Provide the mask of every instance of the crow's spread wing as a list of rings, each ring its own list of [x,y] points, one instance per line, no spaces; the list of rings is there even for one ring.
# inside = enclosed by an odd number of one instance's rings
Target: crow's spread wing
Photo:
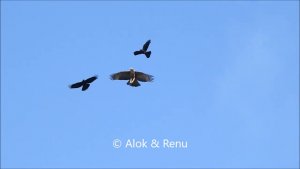
[[[78,88],[82,86],[84,84],[81,82],[77,82],[79,83],[75,83],[69,86],[71,88]]]
[[[146,51],[147,51],[148,48],[151,42],[151,40],[148,40],[143,46],[143,50]]]
[[[91,83],[98,78],[96,77],[98,76],[95,76],[91,77],[85,80],[87,83]]]
[[[144,52],[141,50],[137,51],[135,51],[134,54],[135,55],[143,54]]]

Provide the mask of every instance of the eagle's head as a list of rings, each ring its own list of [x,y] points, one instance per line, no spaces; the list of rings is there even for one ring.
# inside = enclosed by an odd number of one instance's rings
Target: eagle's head
[[[133,83],[135,80],[135,72],[133,68],[130,68],[130,83]]]
[[[131,73],[134,73],[134,68],[131,67],[130,70]]]

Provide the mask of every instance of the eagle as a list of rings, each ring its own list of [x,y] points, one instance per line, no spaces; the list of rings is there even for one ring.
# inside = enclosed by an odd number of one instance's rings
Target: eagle
[[[91,77],[85,80],[83,80],[80,82],[75,83],[69,86],[71,88],[78,88],[82,87],[82,91],[84,91],[88,89],[90,85],[90,83],[91,83],[97,79],[99,77],[95,76],[92,76],[94,77]]]
[[[148,40],[143,46],[143,48],[139,50],[134,52],[134,55],[145,54],[146,57],[149,58],[151,54],[151,51],[147,51],[148,48],[151,42],[151,40]]]
[[[127,85],[134,87],[136,87],[140,86],[140,85],[139,81],[144,82],[152,82],[154,78],[152,75],[144,74],[146,73],[136,71],[132,68],[131,67],[129,71],[122,71],[111,75],[111,80],[128,80]]]

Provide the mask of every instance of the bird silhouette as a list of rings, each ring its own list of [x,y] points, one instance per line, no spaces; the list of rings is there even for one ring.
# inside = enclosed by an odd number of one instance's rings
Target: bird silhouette
[[[140,86],[140,85],[139,81],[144,82],[152,82],[154,78],[152,75],[144,74],[146,73],[136,71],[132,68],[131,67],[129,71],[122,71],[111,75],[111,80],[128,80],[127,85],[134,87],[136,87]]]
[[[69,86],[71,88],[78,88],[82,87],[82,91],[84,91],[88,89],[90,85],[90,83],[91,83],[97,79],[99,77],[95,76],[92,76],[94,77],[91,77],[85,80],[83,80],[80,82],[75,83]]]
[[[139,50],[134,52],[134,55],[145,54],[146,57],[149,58],[151,54],[151,51],[147,51],[148,48],[151,42],[151,40],[148,40],[143,46],[143,48]]]

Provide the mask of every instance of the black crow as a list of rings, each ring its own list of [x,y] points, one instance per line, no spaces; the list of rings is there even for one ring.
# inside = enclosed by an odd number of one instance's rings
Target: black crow
[[[82,91],[84,91],[88,89],[90,85],[90,83],[91,83],[98,78],[96,77],[98,76],[94,76],[92,77],[91,77],[85,80],[80,81],[82,82],[75,83],[69,86],[71,88],[78,88],[82,87]]]
[[[134,52],[134,55],[145,54],[147,58],[149,58],[151,54],[151,51],[147,51],[148,48],[151,42],[151,40],[148,40],[143,46],[143,48],[139,50]]]

